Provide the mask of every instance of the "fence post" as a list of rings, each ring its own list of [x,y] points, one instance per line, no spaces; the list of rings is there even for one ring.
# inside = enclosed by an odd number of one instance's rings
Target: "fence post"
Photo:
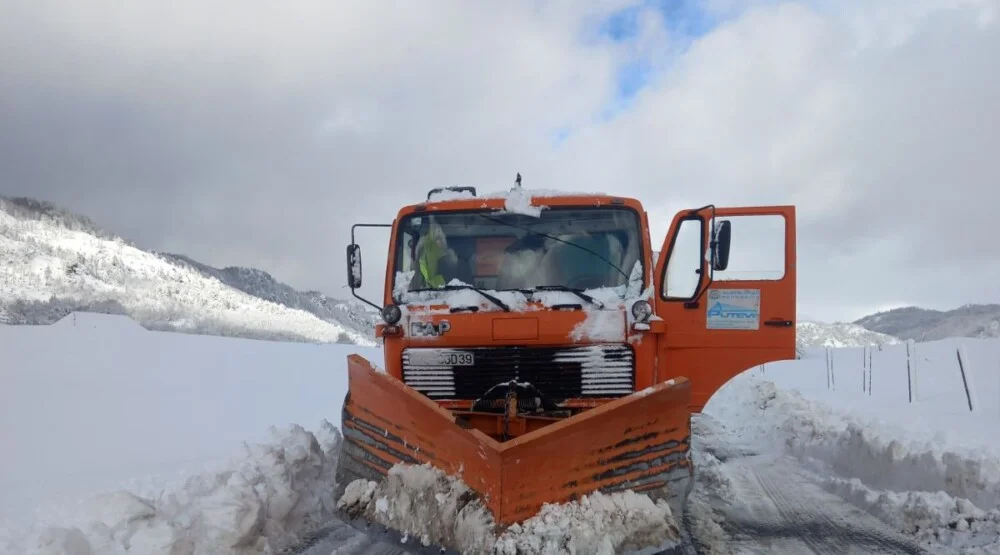
[[[826,346],[825,351],[825,355],[826,375],[828,390],[831,389],[831,385],[830,362],[830,348]]]
[[[867,392],[867,370],[866,359],[867,347],[863,346],[862,356],[863,368],[862,381],[863,389],[862,387],[863,392]]]
[[[834,351],[832,349],[830,352],[830,379],[832,388],[835,392],[836,389],[835,378]]]
[[[912,358],[910,340],[907,340],[906,345],[906,365],[907,369],[908,391],[908,402],[913,404],[913,379]]]
[[[872,375],[873,371],[872,358],[872,352],[870,349],[868,352],[868,393],[871,397],[872,385]]]
[[[959,367],[963,382],[963,385],[966,393],[968,405],[970,412],[974,410],[973,396],[968,377],[966,372],[962,354],[963,346],[961,346],[956,349],[956,353]]]

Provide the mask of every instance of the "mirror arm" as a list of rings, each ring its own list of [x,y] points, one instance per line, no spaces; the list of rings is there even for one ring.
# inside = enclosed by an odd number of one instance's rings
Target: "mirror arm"
[[[353,224],[351,228],[351,245],[357,245],[355,237],[355,230],[359,227],[376,227],[389,228],[393,227],[393,224]],[[378,305],[361,296],[357,293],[355,288],[351,287],[351,291],[353,296],[376,309],[381,313],[384,307]],[[350,267],[349,271],[353,271]],[[350,280],[347,284],[350,285]]]
[[[381,313],[384,307],[382,307],[372,302],[365,298],[360,296],[356,291],[356,290],[352,288],[352,295],[356,298],[371,306],[377,310]]]

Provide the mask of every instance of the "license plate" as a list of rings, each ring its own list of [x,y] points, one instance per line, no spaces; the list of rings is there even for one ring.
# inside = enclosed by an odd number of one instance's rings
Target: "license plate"
[[[474,354],[469,352],[451,351],[421,350],[413,350],[408,353],[410,366],[474,366]]]

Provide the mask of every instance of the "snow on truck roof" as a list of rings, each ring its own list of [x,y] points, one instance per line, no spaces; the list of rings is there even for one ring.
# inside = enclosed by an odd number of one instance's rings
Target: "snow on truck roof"
[[[481,207],[485,208],[498,204],[496,201],[504,200],[503,207],[505,211],[537,216],[545,206],[531,203],[533,199],[552,199],[576,197],[589,197],[596,200],[595,204],[601,204],[602,199],[607,199],[615,204],[638,203],[635,199],[593,191],[588,192],[568,191],[549,189],[530,189],[515,187],[507,191],[479,194],[474,187],[452,187],[443,189],[435,189],[428,193],[427,200],[407,208],[425,207],[434,210],[439,210],[450,206],[457,201],[456,207],[467,208],[468,201],[484,201]]]

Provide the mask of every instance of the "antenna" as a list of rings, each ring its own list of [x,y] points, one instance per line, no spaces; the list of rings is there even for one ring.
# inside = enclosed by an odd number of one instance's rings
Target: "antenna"
[[[522,187],[521,186],[522,178],[520,173],[519,172],[516,174],[515,185],[518,188]]]

